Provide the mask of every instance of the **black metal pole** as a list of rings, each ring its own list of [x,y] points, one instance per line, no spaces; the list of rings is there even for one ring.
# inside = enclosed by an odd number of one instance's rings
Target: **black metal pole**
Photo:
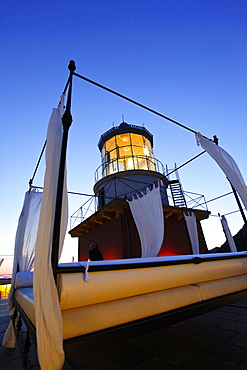
[[[233,191],[233,193],[235,197],[237,203],[241,214],[245,225],[247,226],[247,220],[242,207],[239,197],[235,189],[232,184],[229,180],[228,178],[228,180],[229,182]]]
[[[71,107],[72,85],[72,80],[73,74],[76,68],[74,61],[71,60],[68,67],[70,71],[69,82],[69,86],[66,107],[66,109],[62,118],[63,132],[60,161],[58,179],[56,200],[54,221],[53,232],[52,248],[51,257],[51,261],[54,277],[56,281],[56,272],[58,263],[59,247],[61,221],[62,203],[63,195],[64,179],[66,158],[68,135],[69,129],[72,123]]]

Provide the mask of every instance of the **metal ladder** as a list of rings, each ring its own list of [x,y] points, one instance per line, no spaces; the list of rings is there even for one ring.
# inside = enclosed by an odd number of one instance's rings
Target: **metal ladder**
[[[187,207],[186,202],[181,185],[179,181],[180,180],[171,180],[169,181],[170,189],[171,193],[175,208],[176,207],[185,208]]]

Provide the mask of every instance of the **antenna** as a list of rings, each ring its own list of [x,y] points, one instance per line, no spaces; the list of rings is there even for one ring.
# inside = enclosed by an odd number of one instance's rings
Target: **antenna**
[[[122,113],[122,121],[124,124],[124,115]]]

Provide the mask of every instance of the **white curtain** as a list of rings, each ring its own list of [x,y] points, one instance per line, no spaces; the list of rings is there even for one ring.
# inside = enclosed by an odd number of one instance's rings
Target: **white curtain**
[[[157,256],[161,248],[164,236],[164,226],[163,211],[160,192],[160,186],[158,181],[158,186],[153,185],[153,189],[151,191],[146,187],[146,194],[142,193],[142,198],[137,193],[129,202],[130,208],[140,237],[142,252],[142,257],[153,257]]]
[[[40,365],[42,370],[46,370],[61,369],[64,361],[62,323],[62,319],[57,289],[54,278],[51,263],[51,256],[53,233],[53,228],[56,198],[62,138],[63,132],[61,120],[63,112],[63,97],[61,100],[60,109],[53,109],[48,128],[47,136],[46,157],[46,167],[44,183],[43,198],[42,200],[36,247],[34,269],[34,299],[38,356]],[[60,241],[60,255],[66,231],[68,216],[68,211],[66,181],[66,175],[65,177],[62,210]]]
[[[227,221],[224,215],[222,216],[221,217],[221,222],[226,238],[228,242],[229,246],[231,252],[237,252],[236,246],[234,240],[232,236],[229,228],[228,225]]]
[[[223,149],[210,140],[204,137],[199,133],[196,134],[197,143],[203,147],[208,153],[218,164],[221,168],[233,186],[238,193],[243,203],[245,208],[247,208],[247,188],[241,173],[236,163],[232,157]]]
[[[199,254],[199,243],[197,225],[196,218],[194,214],[194,212],[188,212],[188,214],[184,213],[184,216],[186,223],[190,239],[192,247],[193,254]]]
[[[37,191],[36,189],[31,189],[31,191],[26,193],[22,210],[19,218],[15,241],[14,259],[12,273],[11,289],[8,298],[8,304],[11,316],[13,313],[13,299],[15,288],[15,281],[17,272],[31,271],[34,265],[35,246],[40,212],[40,208],[42,197],[42,193]],[[4,337],[2,345],[6,347],[13,348],[15,347],[15,337],[11,321]]]

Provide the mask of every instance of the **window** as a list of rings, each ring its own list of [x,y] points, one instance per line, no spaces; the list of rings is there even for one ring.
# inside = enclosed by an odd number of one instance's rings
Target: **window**
[[[152,150],[151,142],[147,138],[140,134],[132,133],[123,133],[115,136],[106,141],[102,149],[102,163],[105,163],[106,169],[106,175],[120,171],[138,169],[151,170],[155,170],[155,163]]]

